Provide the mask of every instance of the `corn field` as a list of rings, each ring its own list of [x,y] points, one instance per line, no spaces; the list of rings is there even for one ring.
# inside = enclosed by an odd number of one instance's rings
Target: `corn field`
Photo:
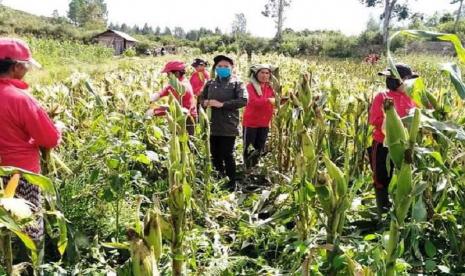
[[[55,119],[65,125],[62,145],[48,154],[44,169],[47,178],[36,179],[50,194],[48,241],[58,246],[46,246],[42,268],[46,275],[182,275],[403,275],[415,274],[444,275],[465,273],[465,141],[463,101],[450,72],[439,66],[438,62],[458,62],[455,57],[395,56],[396,60],[408,63],[422,76],[410,88],[411,97],[422,107],[402,122],[392,109],[392,103],[385,102],[387,144],[393,154],[394,174],[390,192],[393,205],[391,212],[378,224],[372,176],[366,150],[371,144],[371,128],[368,123],[368,111],[375,93],[385,90],[384,79],[377,76],[393,56],[388,56],[374,65],[357,60],[297,59],[275,55],[253,56],[252,63],[270,63],[280,68],[279,83],[275,83],[276,98],[285,97],[290,99],[276,108],[265,155],[257,167],[246,174],[242,168],[242,141],[236,140],[236,156],[239,167],[239,191],[229,192],[222,187],[226,180],[219,178],[210,162],[208,111],[201,111],[195,135],[189,138],[185,128],[185,118],[177,101],[169,97],[167,117],[145,117],[150,94],[160,89],[170,81],[160,73],[164,59],[127,59],[120,68],[90,74],[76,71],[66,78],[47,85],[33,84],[32,92]],[[236,73],[245,80],[250,65],[246,57],[237,55]],[[11,192],[5,190],[0,198],[1,213]],[[0,213],[0,227],[8,222],[14,215]],[[459,81],[461,67],[449,64]],[[12,175],[16,172],[3,169],[0,175]],[[189,62],[193,56],[177,56]]]

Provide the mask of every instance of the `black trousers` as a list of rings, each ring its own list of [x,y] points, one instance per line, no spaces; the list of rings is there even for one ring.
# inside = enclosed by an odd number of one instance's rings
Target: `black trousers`
[[[248,168],[256,165],[258,163],[260,155],[264,152],[265,146],[269,131],[269,127],[257,128],[245,127],[243,131],[244,145],[243,154],[244,162]],[[254,149],[249,149],[251,145]]]
[[[216,170],[222,175],[228,176],[230,185],[234,185],[236,178],[236,166],[235,162],[234,155],[235,136],[210,136],[210,143],[212,159],[213,164]]]
[[[195,121],[196,119],[191,116],[188,116],[186,119],[186,129],[187,133],[191,136],[194,136],[195,132]]]
[[[368,150],[370,165],[373,172],[373,178],[375,190],[376,200],[377,205],[379,213],[384,213],[388,212],[391,206],[391,203],[389,199],[388,187],[392,177],[394,165],[392,161],[390,161],[390,168],[388,172],[387,164],[388,156],[389,152],[387,147],[386,147],[381,143],[374,141],[372,145]]]

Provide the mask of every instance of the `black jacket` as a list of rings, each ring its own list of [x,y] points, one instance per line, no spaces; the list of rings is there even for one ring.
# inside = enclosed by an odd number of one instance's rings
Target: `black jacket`
[[[239,136],[239,123],[240,119],[239,114],[239,108],[244,107],[247,103],[247,99],[248,97],[246,89],[242,82],[233,77],[227,78],[226,79],[217,77],[217,78],[207,82],[200,97],[201,102],[214,99],[224,104],[222,108],[211,107],[211,136]]]

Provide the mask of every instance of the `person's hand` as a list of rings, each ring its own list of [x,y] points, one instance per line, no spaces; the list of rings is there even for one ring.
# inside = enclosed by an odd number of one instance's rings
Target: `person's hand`
[[[64,133],[62,132],[66,129],[66,125],[63,122],[59,121],[58,121],[54,123],[55,128],[57,129],[59,133]]]
[[[207,103],[208,106],[210,107],[214,107],[219,108],[223,107],[224,104],[223,103],[213,99],[212,100],[208,100]]]
[[[154,109],[150,108],[150,109],[146,111],[145,115],[148,117],[152,117],[154,114]]]
[[[160,93],[155,93],[151,95],[150,100],[152,102],[157,101],[160,97]]]
[[[273,105],[275,105],[276,101],[277,100],[273,97],[274,98],[268,98],[268,101]]]

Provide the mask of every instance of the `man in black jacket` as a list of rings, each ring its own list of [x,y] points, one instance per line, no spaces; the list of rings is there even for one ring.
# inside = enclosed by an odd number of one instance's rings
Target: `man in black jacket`
[[[217,77],[207,82],[201,95],[201,102],[204,108],[211,107],[211,133],[210,142],[212,157],[212,161],[217,171],[228,176],[229,180],[228,189],[235,189],[236,171],[236,167],[234,157],[234,147],[236,136],[239,136],[239,109],[243,107],[247,104],[247,92],[243,83],[238,80],[232,73],[234,63],[232,59],[223,55],[219,55],[214,58],[214,69]]]

